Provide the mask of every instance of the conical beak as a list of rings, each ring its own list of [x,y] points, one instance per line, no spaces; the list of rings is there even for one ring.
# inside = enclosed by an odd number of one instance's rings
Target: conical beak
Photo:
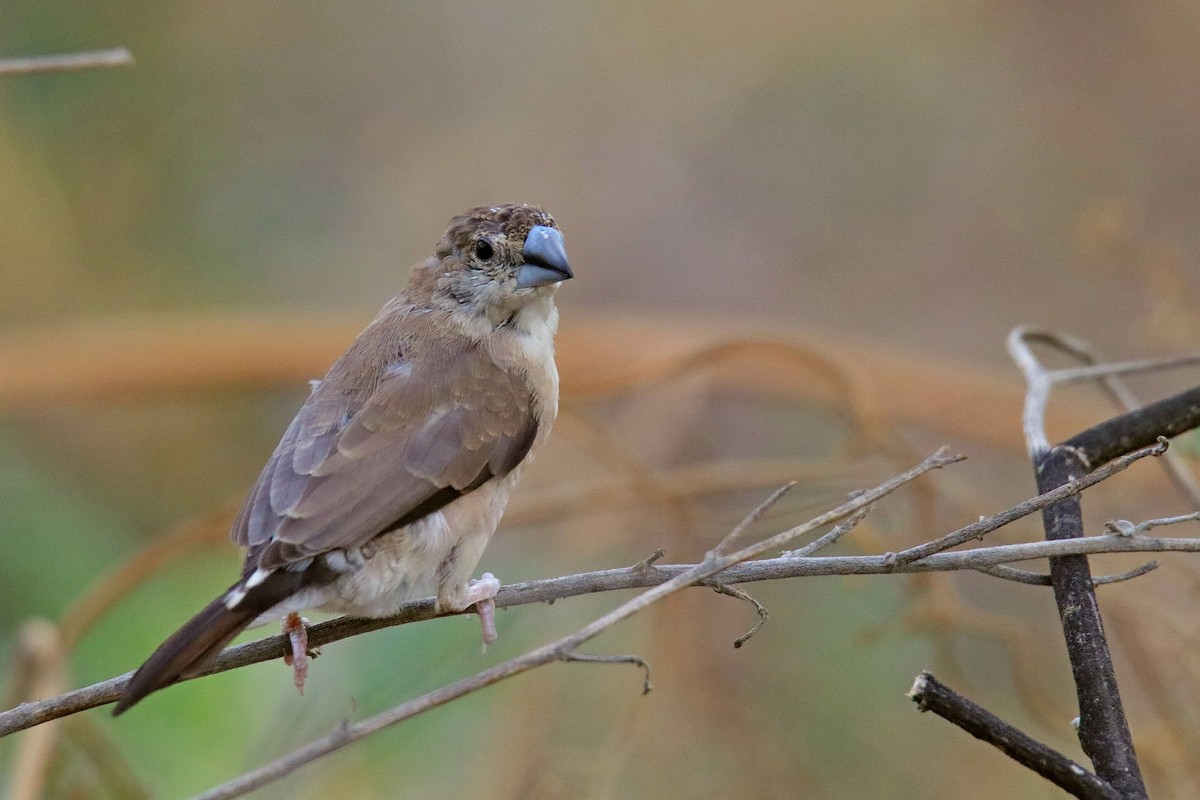
[[[527,235],[523,248],[524,263],[517,270],[517,288],[532,288],[556,283],[573,277],[564,248],[562,235],[559,230],[545,226],[533,226]]]

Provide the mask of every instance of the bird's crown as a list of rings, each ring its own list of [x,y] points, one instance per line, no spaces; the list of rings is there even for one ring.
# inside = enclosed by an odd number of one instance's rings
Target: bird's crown
[[[518,246],[523,243],[528,232],[535,226],[557,227],[553,218],[540,207],[526,204],[508,204],[476,207],[452,219],[448,229],[437,249],[437,256],[443,257],[456,250],[463,251],[481,236],[498,234],[511,243]]]

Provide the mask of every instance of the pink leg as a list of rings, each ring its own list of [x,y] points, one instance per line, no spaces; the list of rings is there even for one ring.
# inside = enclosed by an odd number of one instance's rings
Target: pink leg
[[[498,579],[491,572],[482,574],[481,579],[469,581],[467,591],[463,599],[463,608],[474,605],[481,621],[481,631],[484,653],[490,644],[494,643],[498,637],[495,625],[495,606],[494,599],[501,585]]]
[[[307,628],[309,621],[293,611],[282,621],[282,632],[289,636],[291,651],[290,655],[284,655],[284,662],[293,668],[295,685],[302,696],[308,672],[308,659],[310,655],[315,657],[317,653],[309,651],[308,644]]]

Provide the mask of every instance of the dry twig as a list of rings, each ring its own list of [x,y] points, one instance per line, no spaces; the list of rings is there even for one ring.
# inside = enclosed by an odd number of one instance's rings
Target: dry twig
[[[1036,772],[1076,797],[1092,800],[1121,800],[1122,796],[1111,785],[1060,753],[1030,737],[1001,719],[940,683],[933,675],[926,671],[918,676],[908,695],[922,711],[931,711],[997,748],[1019,763]]]
[[[0,59],[0,77],[43,73],[129,66],[134,63],[131,53],[125,48],[115,48],[110,50],[58,55]]]
[[[1167,443],[1161,442],[1150,447],[1146,447],[1114,460],[1093,471],[990,517],[981,518],[978,522],[970,524],[930,542],[910,548],[895,554],[896,564],[906,564],[981,537],[1014,521],[1042,509],[1060,500],[1071,497],[1125,469],[1138,460],[1147,456],[1158,456],[1167,451]]]

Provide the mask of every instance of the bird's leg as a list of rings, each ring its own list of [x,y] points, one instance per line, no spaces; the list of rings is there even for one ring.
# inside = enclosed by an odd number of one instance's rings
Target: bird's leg
[[[468,582],[465,593],[459,599],[459,609],[463,610],[474,605],[481,622],[481,632],[484,651],[497,640],[498,636],[495,625],[495,607],[494,598],[498,592],[501,585],[500,581],[491,573],[487,572],[478,579],[473,579]]]
[[[294,684],[302,695],[308,672],[308,659],[319,655],[319,649],[310,650],[308,646],[308,630],[309,620],[292,611],[284,619],[282,623],[282,633],[288,635],[292,652],[284,657],[285,663],[293,668],[294,676]]]

